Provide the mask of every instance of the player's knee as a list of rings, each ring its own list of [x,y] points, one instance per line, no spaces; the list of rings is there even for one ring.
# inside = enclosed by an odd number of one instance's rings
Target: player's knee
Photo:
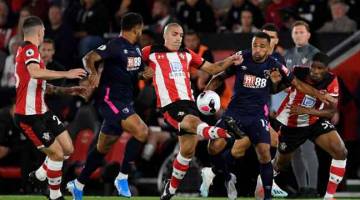
[[[148,127],[144,124],[140,126],[139,126],[136,131],[137,132],[136,135],[136,139],[143,143],[147,141],[148,137],[148,133],[149,131]]]
[[[196,133],[197,127],[197,126],[201,120],[197,117],[193,115],[186,115],[183,119],[180,124],[181,129],[187,132],[194,133]]]
[[[263,148],[258,148],[257,150],[259,162],[262,164],[265,164],[271,161],[271,159],[270,148],[268,147],[261,147]]]
[[[49,152],[47,156],[52,160],[57,161],[63,161],[64,159],[64,152],[61,150],[53,150],[55,151],[51,151],[50,154]]]
[[[225,147],[226,146],[226,142],[225,140],[221,138],[222,139],[217,139],[210,141],[210,142],[208,146],[208,151],[209,155],[216,155],[220,153]]]
[[[237,159],[244,156],[245,154],[245,150],[242,148],[232,148],[231,151],[231,155],[235,158]]]
[[[337,160],[345,160],[347,157],[348,152],[346,148],[343,146],[335,146],[333,147],[334,149],[334,159]]]
[[[115,142],[117,140],[113,141],[109,142],[109,141],[105,143],[98,143],[97,145],[97,149],[100,153],[105,154],[109,152],[112,146]]]
[[[72,145],[70,145],[62,150],[64,150],[64,156],[70,156],[74,151],[74,146]]]

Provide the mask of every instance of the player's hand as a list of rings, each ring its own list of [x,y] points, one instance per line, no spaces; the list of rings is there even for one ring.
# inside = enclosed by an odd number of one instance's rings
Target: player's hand
[[[240,53],[236,53],[229,57],[229,58],[233,63],[235,65],[240,65],[243,61],[244,60],[242,55]]]
[[[154,73],[153,69],[149,67],[146,67],[144,71],[142,72],[142,76],[144,80],[147,80],[152,78]]]
[[[278,68],[275,69],[270,72],[270,78],[272,82],[272,83],[276,84],[280,82],[282,78],[281,73],[280,73]]]
[[[292,105],[290,108],[290,115],[297,115],[308,114],[308,108],[307,108],[300,106],[296,105]]]
[[[70,79],[81,79],[85,77],[86,77],[87,73],[84,69],[80,68],[75,68],[77,69],[72,69],[65,72],[65,78]]]
[[[90,88],[94,88],[98,87],[100,79],[100,78],[97,73],[93,73],[89,75],[88,78],[88,85]]]
[[[337,99],[333,97],[328,93],[323,91],[320,91],[321,95],[318,97],[320,101],[321,101],[327,105],[332,104],[337,104]]]

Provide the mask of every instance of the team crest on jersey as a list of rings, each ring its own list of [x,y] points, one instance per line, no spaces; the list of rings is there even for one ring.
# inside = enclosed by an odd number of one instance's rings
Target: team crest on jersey
[[[315,106],[316,100],[317,99],[313,97],[308,95],[305,95],[301,104],[301,106],[308,108],[313,108],[311,107]]]
[[[104,51],[106,49],[106,45],[102,45],[98,47],[99,50]]]
[[[243,66],[242,64],[241,69],[245,71],[246,69],[247,71],[247,68],[244,64]]]
[[[281,142],[279,145],[280,150],[284,150],[282,151],[286,150],[287,146],[287,144],[285,142]]]
[[[253,75],[245,74],[244,76],[243,85],[244,87],[249,88],[265,88],[267,85],[267,80],[268,79],[264,78],[257,77]]]
[[[129,109],[130,108],[124,107],[126,108],[122,109],[122,112],[125,113],[125,114],[130,112]]]
[[[263,72],[264,74],[264,76],[267,80],[270,76],[270,70],[264,70]]]
[[[30,57],[34,55],[34,50],[32,49],[28,49],[25,53],[27,57]]]
[[[50,133],[48,132],[44,132],[42,138],[46,141],[50,141]]]
[[[171,79],[180,78],[185,78],[185,73],[183,72],[182,65],[180,62],[170,62],[171,71],[169,75],[170,80]]]
[[[123,50],[124,54],[128,54],[128,50],[126,49]]]

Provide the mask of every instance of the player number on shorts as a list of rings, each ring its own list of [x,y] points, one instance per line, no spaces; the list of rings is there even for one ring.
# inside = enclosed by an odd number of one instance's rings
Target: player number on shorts
[[[61,124],[61,122],[57,116],[53,115],[53,117],[52,117],[55,122],[56,120],[59,126]]]
[[[332,124],[328,121],[325,121],[321,123],[321,124],[324,130],[325,128],[325,130],[329,128],[334,128],[334,125]]]

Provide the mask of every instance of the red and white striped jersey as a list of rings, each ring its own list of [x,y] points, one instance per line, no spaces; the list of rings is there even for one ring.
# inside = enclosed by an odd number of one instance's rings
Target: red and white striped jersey
[[[194,101],[193,92],[192,94],[190,79],[190,67],[200,68],[203,63],[205,62],[202,57],[190,50],[185,48],[174,52],[169,50],[165,46],[162,45],[158,46],[148,46],[144,47],[142,51],[143,55],[143,61],[150,67],[154,70],[153,82],[155,89],[157,97],[157,107],[163,107],[179,100],[189,100]]]
[[[293,86],[292,86],[287,96],[283,101],[277,113],[277,120],[283,124],[289,127],[305,127],[313,124],[320,118],[313,115],[303,114],[305,115],[289,115],[291,105],[296,105],[308,108],[320,109],[319,110],[323,109],[324,105],[320,100],[314,97],[305,94],[299,91]],[[339,96],[339,88],[338,81],[335,75],[331,74],[332,73],[327,74],[325,79],[321,82],[317,84],[312,84],[308,77],[309,73],[309,68],[299,67],[294,68],[294,73],[296,77],[305,82],[312,85],[312,86],[321,91],[325,91],[332,96],[337,97]]]
[[[44,96],[46,88],[46,80],[35,79],[31,78],[30,74],[28,70],[27,65],[31,63],[38,63],[41,69],[45,69],[45,65],[40,56],[37,46],[29,42],[25,42],[17,49],[15,69],[16,83],[16,106],[15,113],[23,115],[33,115],[44,114],[48,109],[46,105],[44,100]]]

